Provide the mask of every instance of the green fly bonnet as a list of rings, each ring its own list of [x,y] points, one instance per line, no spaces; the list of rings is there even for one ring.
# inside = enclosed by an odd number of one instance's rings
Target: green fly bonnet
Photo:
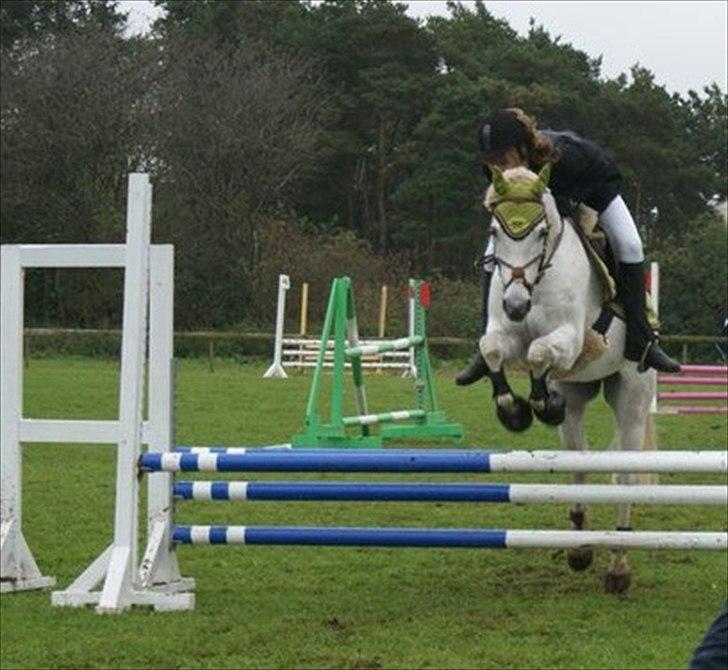
[[[498,221],[507,235],[516,240],[521,239],[528,235],[535,226],[547,216],[542,201],[542,196],[548,184],[550,173],[550,164],[546,163],[537,176],[525,169],[519,170],[507,179],[499,168],[494,166],[492,170],[493,180],[492,185],[493,191],[488,194],[486,205]]]

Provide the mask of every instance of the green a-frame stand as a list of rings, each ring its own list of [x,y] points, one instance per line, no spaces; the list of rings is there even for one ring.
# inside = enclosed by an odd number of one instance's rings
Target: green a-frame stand
[[[410,290],[414,298],[414,333],[404,338],[371,344],[360,345],[351,279],[342,276],[333,280],[324,323],[320,346],[309,395],[305,419],[305,432],[292,437],[292,446],[310,448],[381,448],[383,439],[410,438],[424,440],[442,438],[462,439],[463,425],[447,422],[444,413],[438,408],[426,340],[426,310],[430,302],[429,283],[410,279]],[[415,409],[374,414],[368,413],[361,357],[405,349],[414,348],[414,364]],[[327,343],[333,337],[334,344],[330,423],[322,423],[318,407]],[[358,414],[354,416],[343,416],[343,407],[346,365],[347,360],[351,364]],[[371,425],[380,425],[379,435],[371,434]]]

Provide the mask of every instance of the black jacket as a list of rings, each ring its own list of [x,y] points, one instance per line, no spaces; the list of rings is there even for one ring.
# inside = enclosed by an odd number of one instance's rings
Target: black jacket
[[[619,193],[622,176],[615,164],[602,148],[595,143],[581,137],[570,131],[561,131],[543,130],[542,133],[551,139],[556,150],[557,159],[552,166],[549,188],[556,199],[562,214],[568,213],[570,203],[583,203],[601,213]],[[490,181],[491,175],[488,167],[484,165],[484,172]]]

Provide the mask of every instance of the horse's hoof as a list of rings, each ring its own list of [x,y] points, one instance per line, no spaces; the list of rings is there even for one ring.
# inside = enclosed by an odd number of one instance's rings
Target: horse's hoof
[[[580,548],[578,549],[572,549],[567,552],[567,562],[570,568],[575,571],[580,572],[585,570],[593,563],[594,551],[588,548]]]
[[[605,592],[611,594],[620,594],[624,593],[629,589],[631,582],[631,572],[606,572],[604,580],[604,584]]]
[[[543,423],[550,426],[558,426],[562,424],[565,418],[565,400],[562,395],[552,390],[545,400],[545,407],[541,409],[534,408],[534,412],[537,418]],[[542,400],[539,404],[543,404]]]
[[[528,402],[523,398],[519,396],[514,396],[512,403],[504,406],[496,403],[497,416],[504,427],[513,432],[522,432],[531,426],[533,419],[533,412]]]

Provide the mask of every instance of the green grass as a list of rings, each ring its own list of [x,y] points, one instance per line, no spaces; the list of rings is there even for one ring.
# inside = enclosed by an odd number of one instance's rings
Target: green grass
[[[592,567],[582,574],[568,571],[562,551],[507,551],[331,548],[183,547],[179,552],[183,573],[197,580],[195,612],[159,614],[140,609],[119,616],[101,617],[91,609],[52,609],[45,591],[6,595],[1,598],[2,668],[229,668],[333,667],[339,668],[685,668],[692,651],[725,598],[727,566],[725,553],[631,552],[632,588],[625,596],[605,595],[600,584],[610,554],[599,551]],[[110,541],[112,529],[115,449],[109,446],[31,445],[24,448],[24,530],[44,574],[55,574],[61,589],[70,583]],[[310,376],[294,374],[287,380],[262,380],[263,366],[216,361],[214,374],[203,361],[182,361],[177,375],[177,442],[191,444],[258,444],[282,442],[301,429]],[[326,503],[207,503],[181,503],[178,518],[183,523],[539,528],[567,528],[567,505],[513,505]],[[26,372],[25,416],[68,418],[111,418],[116,414],[118,371],[115,363],[69,358],[33,360]],[[538,424],[521,436],[508,435],[496,422],[486,386],[457,389],[451,381],[456,369],[442,366],[437,371],[439,399],[451,418],[466,425],[465,445],[496,448],[559,448],[557,433]],[[662,449],[726,449],[726,417],[660,417],[657,421]],[[683,506],[634,507],[631,525],[636,529],[721,530],[727,526],[726,509]],[[372,412],[406,408],[411,405],[411,382],[396,377],[371,375],[367,380]],[[596,401],[587,421],[590,444],[605,449],[611,438],[613,422],[603,401]],[[616,525],[616,507],[604,505],[591,507],[593,527],[607,529]],[[725,483],[719,476],[663,475],[662,483]],[[408,481],[479,481],[484,476],[413,476]],[[508,481],[544,481],[544,476],[518,475]],[[547,481],[568,481],[567,476],[551,476]],[[369,479],[402,480],[403,475]],[[595,474],[589,481],[608,481]]]

